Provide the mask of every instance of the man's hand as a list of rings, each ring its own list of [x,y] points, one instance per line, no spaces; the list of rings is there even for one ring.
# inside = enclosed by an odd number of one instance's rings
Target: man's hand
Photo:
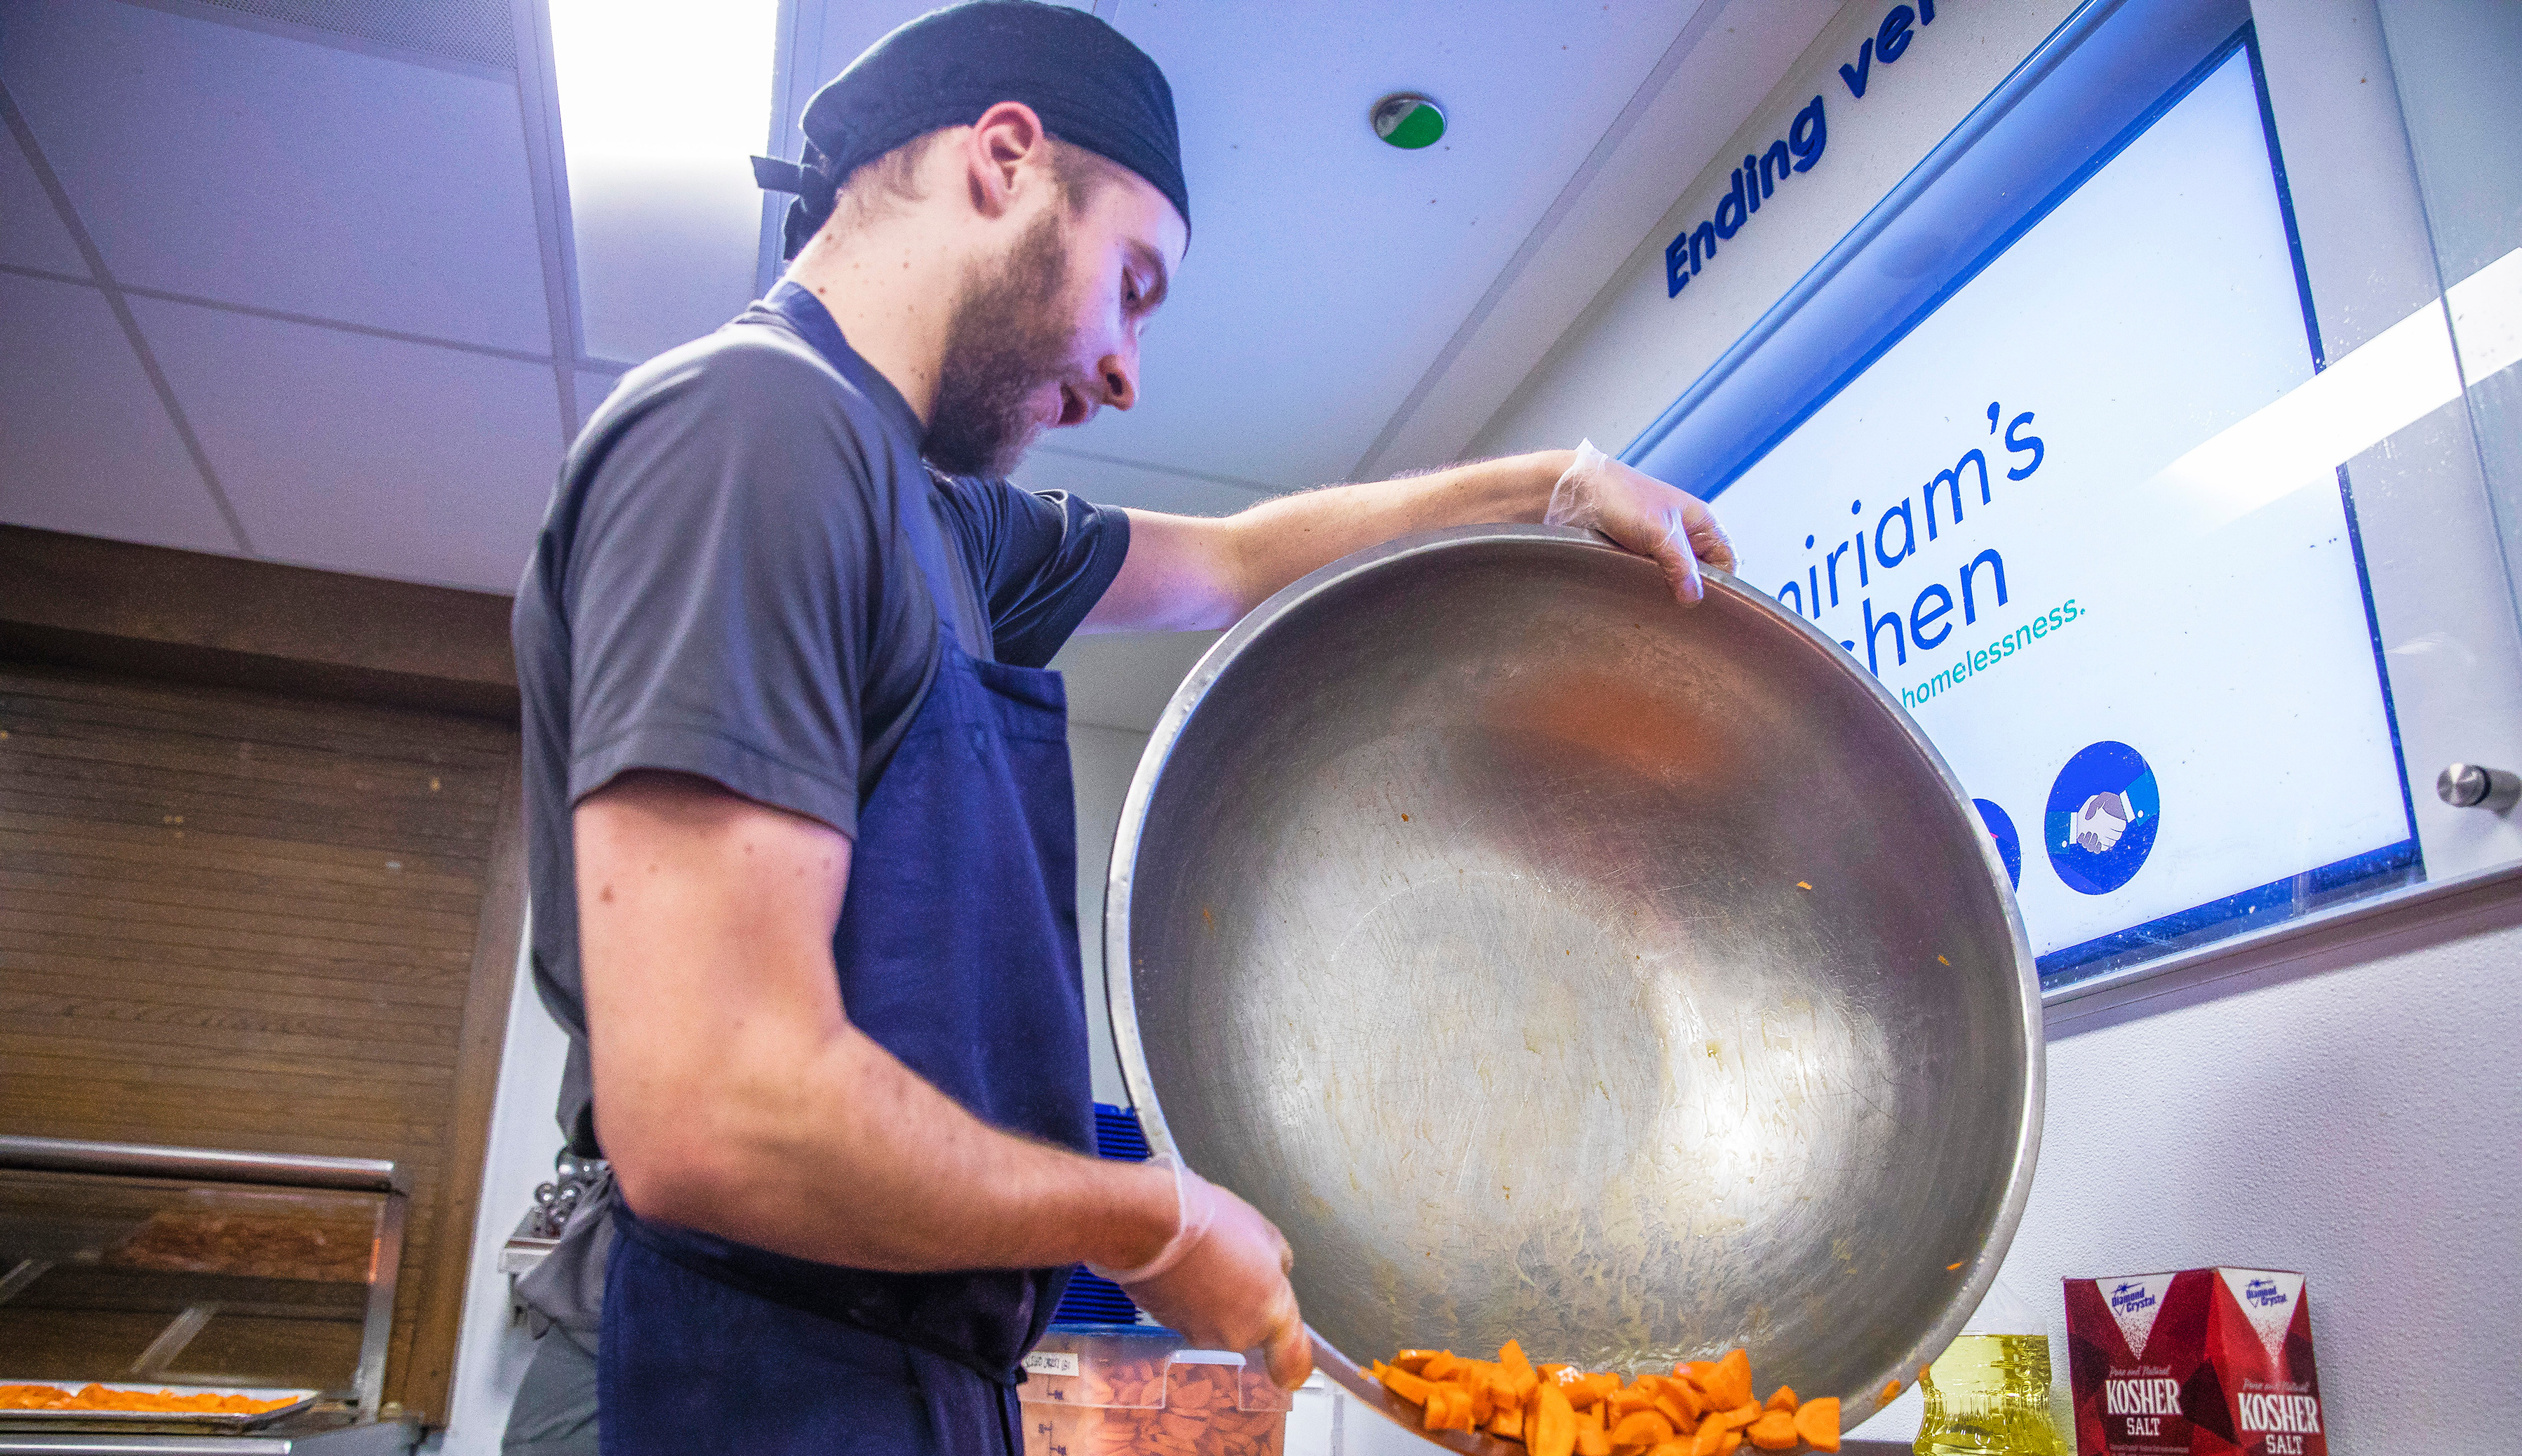
[[[1546,524],[1587,527],[1601,531],[1620,547],[1658,562],[1677,602],[1696,605],[1704,595],[1701,562],[1732,571],[1737,562],[1730,542],[1706,505],[1697,498],[1609,457],[1587,441],[1581,442],[1574,460],[1554,488],[1544,520]]]
[[[1287,1275],[1292,1270],[1293,1252],[1277,1227],[1239,1198],[1181,1168],[1179,1188],[1184,1219],[1176,1239],[1148,1265],[1138,1271],[1103,1271],[1120,1281],[1132,1297],[1164,1325],[1202,1347],[1262,1353],[1273,1381],[1286,1390],[1301,1385],[1312,1370],[1310,1344]]]

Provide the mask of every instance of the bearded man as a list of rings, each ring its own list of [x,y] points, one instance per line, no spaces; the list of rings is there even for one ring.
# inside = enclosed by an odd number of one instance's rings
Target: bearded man
[[[1289,1388],[1311,1365],[1284,1240],[1250,1205],[1177,1165],[1099,1161],[1094,1151],[1062,688],[1044,664],[1074,630],[1219,628],[1310,569],[1401,533],[1458,524],[1574,518],[1661,562],[1680,600],[1699,596],[1697,555],[1732,565],[1704,505],[1599,456],[1551,452],[1282,498],[1226,519],[1186,519],[1019,490],[1004,478],[1038,433],[1139,403],[1140,332],[1170,291],[1191,231],[1171,93],[1154,63],[1087,11],[1017,0],[981,0],[920,18],[871,48],[809,106],[807,165],[757,170],[794,191],[784,281],[725,328],[632,370],[573,445],[515,611],[525,713],[535,981],[574,1042],[559,1115],[577,1153],[609,1159],[613,1176],[524,1292],[558,1327],[537,1352],[509,1449],[584,1448],[589,1363],[603,1452],[1019,1452],[1013,1386],[1073,1264],[1094,1266],[1194,1343],[1259,1353]]]

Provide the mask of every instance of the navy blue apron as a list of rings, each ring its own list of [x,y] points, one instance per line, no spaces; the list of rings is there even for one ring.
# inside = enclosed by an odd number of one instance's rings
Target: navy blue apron
[[[940,664],[911,726],[862,810],[834,948],[844,1008],[852,1023],[987,1123],[1084,1151],[1093,1150],[1092,1101],[1076,919],[1073,808],[1063,689],[1057,673],[975,660],[959,646],[938,564],[920,564],[940,612]],[[1021,1355],[1041,1337],[1067,1275],[1064,1269],[903,1275],[804,1261],[638,1217],[618,1205],[599,1338],[599,1425],[603,1456],[978,1453],[1021,1451],[1014,1388]],[[838,330],[809,296],[785,286],[771,298],[845,374]]]

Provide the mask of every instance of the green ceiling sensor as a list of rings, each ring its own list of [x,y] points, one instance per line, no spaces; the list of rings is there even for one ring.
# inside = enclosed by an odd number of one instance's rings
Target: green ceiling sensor
[[[1394,93],[1377,102],[1370,114],[1370,121],[1377,135],[1389,145],[1406,150],[1418,150],[1430,146],[1442,137],[1446,128],[1446,118],[1440,108],[1429,98],[1416,93]]]

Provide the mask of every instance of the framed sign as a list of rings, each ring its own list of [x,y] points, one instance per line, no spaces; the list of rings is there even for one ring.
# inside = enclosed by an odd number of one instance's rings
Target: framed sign
[[[2424,873],[2347,470],[2265,480],[2224,463],[2325,365],[2252,28],[2207,5],[2185,30],[2157,31],[2025,87],[2024,104],[1893,205],[1867,248],[1806,287],[1734,368],[1715,370],[1626,453],[1645,470],[1716,495],[1751,580],[1820,626],[1901,699],[1968,788],[2012,878],[2047,988]]]

